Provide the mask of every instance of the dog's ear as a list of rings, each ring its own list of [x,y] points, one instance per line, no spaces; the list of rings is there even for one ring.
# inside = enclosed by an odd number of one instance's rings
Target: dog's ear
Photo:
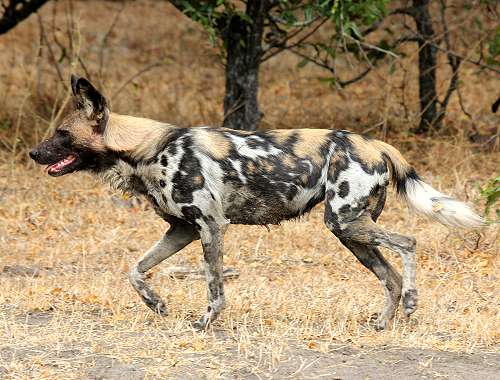
[[[106,118],[108,110],[107,102],[104,96],[100,92],[96,90],[90,82],[84,78],[80,78],[74,75],[71,75],[71,86],[75,101],[76,108],[85,111],[88,118],[100,122]]]

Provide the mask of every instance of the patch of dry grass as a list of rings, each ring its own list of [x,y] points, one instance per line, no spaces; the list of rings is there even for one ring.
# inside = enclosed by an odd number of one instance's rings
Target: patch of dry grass
[[[498,227],[490,226],[479,234],[456,232],[409,215],[405,208],[391,196],[380,223],[389,228],[416,236],[418,243],[418,287],[420,294],[420,309],[407,321],[399,315],[388,331],[377,333],[367,323],[371,314],[382,308],[382,291],[375,278],[323,227],[321,206],[300,222],[290,222],[269,231],[260,227],[232,226],[227,234],[225,265],[240,270],[240,277],[226,282],[229,306],[208,333],[195,333],[189,325],[203,309],[206,301],[204,280],[172,279],[163,270],[172,265],[199,266],[202,247],[194,243],[153,271],[152,282],[166,300],[171,312],[167,318],[156,317],[144,306],[129,284],[126,274],[130,264],[167,228],[146,205],[124,206],[118,195],[110,196],[108,190],[84,173],[56,179],[49,178],[39,169],[2,165],[1,174],[0,234],[4,272],[0,274],[1,338],[3,347],[35,349],[34,356],[17,355],[2,365],[11,373],[36,378],[79,378],[95,356],[102,354],[124,363],[147,358],[146,371],[152,377],[166,374],[194,353],[202,353],[213,362],[206,372],[215,376],[221,368],[216,361],[229,349],[239,351],[242,366],[248,365],[245,359],[259,357],[271,368],[283,359],[282,352],[291,341],[313,350],[326,351],[334,343],[371,347],[387,345],[462,351],[497,351],[499,338],[498,297],[499,260]],[[433,165],[433,185],[458,197],[473,200],[478,196],[472,181],[484,179],[493,169],[492,158],[449,146],[443,163]],[[81,351],[82,361],[50,356],[49,352]],[[429,155],[438,156],[443,148],[429,144]],[[390,260],[399,264],[399,259],[386,252]],[[446,159],[456,163],[456,167],[446,166]]]
[[[383,226],[417,237],[419,309],[408,321],[398,316],[390,330],[377,333],[366,321],[383,306],[383,293],[376,279],[323,227],[321,206],[299,221],[271,228],[231,226],[227,235],[225,265],[237,269],[242,275],[226,284],[229,306],[208,333],[195,333],[188,324],[202,313],[206,301],[204,280],[170,278],[164,269],[174,265],[199,266],[202,248],[196,242],[154,270],[150,281],[166,300],[171,312],[167,318],[156,317],[141,303],[125,276],[129,266],[168,228],[145,203],[130,207],[88,175],[78,174],[52,179],[24,159],[27,147],[39,140],[57,120],[57,111],[67,98],[67,88],[59,84],[45,47],[39,55],[37,20],[32,18],[10,34],[0,37],[0,266],[0,365],[11,378],[77,379],[104,357],[126,364],[140,362],[149,378],[165,376],[180,366],[192,363],[203,364],[206,377],[213,378],[231,366],[262,374],[287,360],[286,348],[294,344],[309,350],[326,352],[335,344],[362,347],[367,350],[385,346],[417,347],[467,352],[499,350],[499,232],[496,224],[477,233],[452,231],[420,218],[411,217],[405,207],[391,196],[380,221]],[[453,98],[443,135],[427,139],[408,136],[407,130],[418,120],[414,62],[417,53],[408,50],[408,58],[399,63],[407,69],[408,81],[399,70],[391,77],[381,68],[366,80],[339,94],[316,80],[325,73],[308,66],[297,72],[295,58],[285,54],[263,66],[261,96],[265,128],[330,127],[368,131],[400,148],[422,176],[439,189],[481,207],[475,183],[483,183],[498,172],[498,153],[484,153],[469,145],[466,139],[470,124]],[[113,2],[74,2],[81,57],[107,95],[113,95],[123,82],[150,63],[163,59],[167,64],[139,77],[112,99],[113,110],[186,125],[220,124],[223,92],[223,70],[212,48],[208,48],[203,32],[164,2],[135,1],[127,5],[109,37],[104,54],[104,76],[99,76],[100,45],[119,6]],[[466,104],[480,130],[498,125],[498,116],[488,113],[500,81],[465,68],[462,74]],[[67,44],[65,12],[68,2],[59,0],[54,32],[57,39]],[[41,12],[46,30],[51,31],[51,4]],[[66,60],[60,65],[64,75],[69,77],[70,67]],[[387,257],[399,267],[399,259],[386,251]],[[236,351],[238,360],[223,362]],[[404,90],[407,104],[400,104]],[[442,86],[449,77],[441,75]]]

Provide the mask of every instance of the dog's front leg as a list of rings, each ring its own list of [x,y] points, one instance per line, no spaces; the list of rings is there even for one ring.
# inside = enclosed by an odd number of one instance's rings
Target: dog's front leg
[[[141,297],[147,306],[155,312],[161,315],[167,315],[167,309],[165,304],[160,297],[153,290],[149,288],[145,281],[145,273],[153,267],[182,249],[194,240],[199,239],[199,234],[193,226],[183,221],[176,221],[159,241],[151,248],[144,255],[134,266],[130,271],[129,276],[131,282],[134,288]]]
[[[205,272],[208,290],[208,304],[206,312],[198,320],[193,323],[193,327],[200,330],[205,329],[212,321],[216,319],[219,314],[225,306],[225,298],[223,284],[223,252],[224,234],[227,228],[227,223],[217,223],[210,219],[202,228],[200,233],[204,256]]]

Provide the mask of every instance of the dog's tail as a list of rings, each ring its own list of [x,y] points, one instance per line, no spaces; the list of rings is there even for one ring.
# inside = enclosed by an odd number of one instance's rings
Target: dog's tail
[[[479,227],[484,225],[484,219],[478,215],[466,204],[443,194],[433,188],[421,180],[412,166],[408,163],[397,149],[381,141],[375,140],[371,142],[383,154],[391,169],[391,173],[392,181],[396,188],[399,195],[413,208],[418,212],[424,214],[433,219],[445,225],[457,227],[472,228]]]

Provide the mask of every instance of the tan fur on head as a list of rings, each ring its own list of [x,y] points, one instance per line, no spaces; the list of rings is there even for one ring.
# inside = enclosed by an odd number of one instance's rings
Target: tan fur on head
[[[61,123],[57,128],[57,130],[69,132],[74,140],[75,143],[79,145],[85,146],[97,152],[104,152],[106,148],[103,143],[102,138],[99,134],[94,131],[95,123],[94,121],[88,118],[85,110],[76,110],[65,117]]]
[[[150,158],[156,151],[157,145],[168,132],[175,127],[171,125],[148,119],[116,114],[111,113],[106,127],[104,133],[104,143],[109,149],[120,152],[127,152],[134,158]]]

